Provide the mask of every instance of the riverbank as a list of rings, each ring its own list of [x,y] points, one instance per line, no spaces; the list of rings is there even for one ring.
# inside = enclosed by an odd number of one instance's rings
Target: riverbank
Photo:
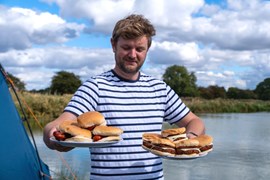
[[[221,99],[221,98],[209,100],[198,98],[182,98],[185,103],[193,112],[198,113],[242,113],[263,112],[270,112],[270,101],[254,100],[256,99],[245,100],[225,99]]]
[[[222,99],[217,99],[209,100],[198,98],[182,98],[183,102],[195,113],[240,113],[263,112],[270,112],[270,101],[252,100],[244,100]],[[20,98],[24,108],[25,108],[25,112],[28,119],[33,119],[33,114],[37,118],[42,125],[43,125],[55,118],[57,118],[62,112],[67,103],[71,100],[72,95],[63,95],[61,96],[59,95],[41,94],[25,92],[23,93],[19,93]],[[15,105],[18,107],[18,101],[14,98]],[[22,111],[18,108],[20,112]]]

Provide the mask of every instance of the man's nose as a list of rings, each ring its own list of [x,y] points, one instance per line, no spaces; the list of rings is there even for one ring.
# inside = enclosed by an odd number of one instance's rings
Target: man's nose
[[[130,49],[129,54],[130,59],[131,58],[135,58],[136,56],[136,49]]]

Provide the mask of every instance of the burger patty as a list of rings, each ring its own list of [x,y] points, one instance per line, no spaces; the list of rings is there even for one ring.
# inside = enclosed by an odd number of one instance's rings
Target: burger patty
[[[173,140],[174,141],[183,140],[187,138],[184,137],[179,137]]]
[[[200,150],[196,149],[178,149],[180,148],[176,149],[176,155],[180,155],[185,154],[189,155],[192,154],[199,154],[200,152]]]
[[[143,145],[148,148],[151,149],[163,152],[167,152],[173,154],[175,154],[175,149],[172,147],[165,145],[161,144],[155,145],[157,144],[152,144],[151,142],[143,141]]]
[[[213,144],[209,144],[211,145],[207,145],[205,146],[200,148],[201,152],[206,151],[212,148],[213,148]]]

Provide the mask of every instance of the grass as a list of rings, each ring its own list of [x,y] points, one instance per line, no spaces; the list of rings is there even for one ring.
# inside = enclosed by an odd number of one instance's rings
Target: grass
[[[198,98],[182,98],[183,102],[190,108],[192,112],[197,113],[237,113],[260,112],[270,112],[270,101],[252,100],[243,100],[221,99],[217,99],[209,100]],[[58,95],[42,94],[25,92],[18,94],[22,102],[23,106],[25,110],[27,119],[33,119],[32,112],[36,118],[42,126],[52,120],[58,117],[62,112],[64,108],[71,99],[72,95],[64,95],[62,96]],[[13,94],[14,101],[16,106],[18,107],[18,103]],[[28,106],[31,111],[27,110]],[[21,114],[20,107],[18,109]]]
[[[270,112],[270,101],[265,101],[250,99],[252,100],[244,100],[224,99],[219,99],[207,100],[199,98],[191,98],[186,99],[184,98],[183,100],[188,107],[195,113],[239,113],[260,112]]]
[[[72,97],[72,95],[65,95],[61,96],[59,95],[41,94],[25,92],[21,93],[19,93],[19,97],[23,106],[26,116],[27,119],[34,119],[33,115],[38,119],[41,125],[43,125],[52,120],[58,117],[62,112],[64,108]],[[16,98],[14,98],[14,94],[12,94],[16,106],[19,111],[20,114],[22,114],[21,108],[19,108],[19,104]]]

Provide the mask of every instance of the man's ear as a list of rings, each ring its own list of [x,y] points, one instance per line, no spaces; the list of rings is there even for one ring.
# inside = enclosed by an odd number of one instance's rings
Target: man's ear
[[[111,38],[110,42],[111,40],[111,45],[114,53],[116,50],[116,45],[115,41]]]

